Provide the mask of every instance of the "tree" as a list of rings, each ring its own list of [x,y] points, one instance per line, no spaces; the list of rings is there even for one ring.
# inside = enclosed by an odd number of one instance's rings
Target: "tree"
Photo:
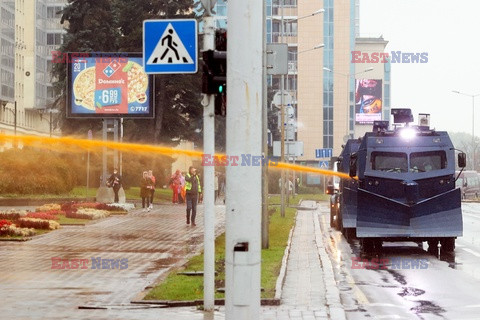
[[[145,120],[130,120],[130,126],[137,129],[130,132],[129,138],[136,140],[142,140],[155,143],[172,144],[181,139],[189,140],[198,144],[202,140],[197,131],[203,126],[201,120],[203,108],[200,103],[201,95],[200,96],[201,80],[200,74],[187,74],[183,75],[155,75],[155,119],[149,124],[145,126]],[[188,0],[172,1],[160,1],[142,0],[138,1],[124,0],[116,0],[115,4],[118,15],[118,27],[122,35],[119,41],[120,51],[129,52],[141,52],[143,43],[142,37],[143,29],[143,21],[149,19],[192,18],[193,14],[191,10],[192,2]]]
[[[62,53],[71,52],[113,52],[117,51],[117,41],[119,37],[115,14],[112,14],[112,0],[69,0],[67,6],[63,9],[62,14],[61,23],[68,22],[66,29],[66,33],[59,51]],[[57,81],[55,85],[58,98],[56,99],[55,104],[60,111],[61,125],[62,132],[65,134],[76,134],[88,131],[88,129],[99,129],[101,126],[101,121],[97,120],[88,120],[66,119],[66,89],[67,63],[55,63],[53,69],[53,73]]]
[[[142,52],[143,38],[143,21],[147,19],[192,18],[194,14],[191,9],[193,3],[189,0],[166,1],[148,0],[139,0],[135,1],[127,0],[70,0],[68,4],[63,11],[62,21],[67,21],[69,25],[61,48],[62,52]],[[202,126],[202,118],[203,108],[200,103],[201,74],[197,73],[188,75],[155,75],[155,118],[151,120],[125,120],[125,139],[131,141],[138,141],[150,143],[175,144],[180,138],[201,143],[201,136],[199,132]],[[98,127],[101,122],[92,120],[77,120],[65,119],[62,124],[62,130],[66,133],[77,133],[85,128]],[[57,103],[65,116],[65,84],[66,70],[65,65],[55,65],[54,71],[58,79],[57,87],[62,94]]]

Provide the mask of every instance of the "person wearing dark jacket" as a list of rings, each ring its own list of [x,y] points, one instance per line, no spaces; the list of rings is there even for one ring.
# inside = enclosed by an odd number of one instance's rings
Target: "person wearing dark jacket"
[[[153,186],[153,182],[152,181],[149,177],[147,171],[145,171],[144,170],[142,179],[140,185],[140,195],[142,199],[142,208],[146,211],[150,211],[149,201],[151,194],[151,190]]]
[[[118,173],[117,169],[115,168],[112,175],[111,175],[107,181],[107,186],[112,188],[114,192],[114,202],[117,203],[119,202],[119,198],[118,193],[122,185],[122,179],[120,175]]]
[[[187,206],[186,213],[186,223],[190,224],[191,221],[192,226],[196,226],[195,222],[196,214],[196,210],[198,199],[198,195],[202,193],[201,185],[199,176],[197,175],[196,168],[190,167],[188,172],[185,177],[186,199]]]

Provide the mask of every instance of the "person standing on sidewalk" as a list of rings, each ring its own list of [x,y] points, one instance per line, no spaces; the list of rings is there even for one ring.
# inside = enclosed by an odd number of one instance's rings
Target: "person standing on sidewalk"
[[[175,173],[171,176],[170,181],[170,186],[172,190],[172,202],[173,204],[177,204],[179,202],[178,199],[179,190],[181,182],[180,177],[181,173],[180,170],[177,169]]]
[[[151,180],[148,175],[148,171],[144,171],[140,185],[140,195],[142,199],[142,208],[146,211],[150,211],[149,201],[151,194],[152,181]]]
[[[186,185],[185,177],[181,171],[180,174],[180,184],[179,193],[178,200],[179,198],[179,203],[186,203],[186,198],[185,200],[186,195],[185,190],[185,183]]]
[[[156,179],[154,175],[152,170],[149,170],[148,173],[148,175],[152,183],[152,186],[150,190],[151,193],[150,198],[150,204],[149,208],[152,209],[153,209],[153,200],[155,191]]]
[[[186,201],[187,205],[186,214],[186,223],[188,224],[192,223],[192,226],[196,226],[195,222],[197,202],[198,202],[198,195],[202,193],[202,191],[199,177],[195,168],[192,165],[185,177],[186,185]]]
[[[122,185],[122,179],[118,172],[119,171],[115,168],[112,175],[111,175],[107,181],[107,186],[112,188],[114,192],[114,203],[118,203],[119,202],[119,198],[118,193]]]

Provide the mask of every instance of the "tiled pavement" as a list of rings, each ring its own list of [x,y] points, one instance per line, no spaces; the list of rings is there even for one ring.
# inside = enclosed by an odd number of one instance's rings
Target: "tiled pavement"
[[[126,216],[116,216],[82,227],[78,226],[64,227],[60,230],[39,236],[28,242],[0,242],[0,319],[98,319],[91,310],[78,310],[78,305],[115,306],[127,304],[140,292],[168,270],[170,266],[181,261],[201,248],[203,241],[203,209],[200,205],[196,227],[186,226],[185,221],[185,207],[181,205],[157,206],[152,212],[132,211]],[[88,269],[68,270],[53,270],[51,257],[59,257],[65,259],[89,259]],[[128,259],[128,269],[102,270],[92,269],[91,257],[100,257],[104,259]],[[224,228],[224,206],[216,206],[216,232],[220,233]],[[103,310],[97,315],[106,315]],[[115,316],[109,319],[121,319]]]
[[[161,309],[128,304],[137,294],[164,273],[170,266],[198,249],[202,242],[203,209],[200,205],[196,228],[184,225],[184,206],[162,206],[147,214],[136,209],[127,216],[112,217],[86,227],[67,227],[24,243],[14,243],[0,242],[0,319],[31,319],[167,319],[171,320],[216,319],[225,319],[225,311],[222,306],[213,314],[204,313],[193,308],[179,308]],[[297,216],[282,294],[282,305],[278,307],[262,307],[262,320],[276,319],[295,320],[344,319],[343,311],[338,304],[334,306],[336,316],[332,315],[331,298],[332,281],[326,282],[333,275],[326,274],[327,269],[323,266],[328,258],[325,253],[321,254],[322,247],[318,218],[319,210],[300,210]],[[108,259],[128,258],[128,270],[51,270],[51,258],[56,256],[64,258],[79,258],[104,257]],[[224,229],[224,206],[216,206],[217,233]],[[92,305],[109,308],[105,310],[79,310],[78,305]],[[315,206],[313,202],[303,202],[307,206]]]

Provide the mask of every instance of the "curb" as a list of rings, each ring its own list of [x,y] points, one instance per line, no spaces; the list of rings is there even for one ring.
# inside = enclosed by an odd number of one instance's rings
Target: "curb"
[[[297,209],[295,216],[295,223],[291,230],[290,231],[286,248],[285,249],[282,261],[282,263],[278,278],[277,279],[275,289],[275,294],[274,299],[281,301],[281,299],[283,287],[284,281],[285,283],[287,265],[288,259],[290,253],[291,243],[293,235],[294,230],[296,226],[296,216],[298,215],[298,211]]]
[[[131,303],[132,304],[160,305],[166,307],[183,307],[198,306],[202,306],[205,300],[194,300],[184,301],[162,300],[132,300]],[[262,306],[279,306],[281,301],[275,298],[272,299],[262,298],[261,303]],[[214,299],[214,305],[223,306],[225,305],[225,299]]]
[[[343,306],[341,302],[340,293],[334,275],[333,267],[329,256],[326,250],[321,231],[318,212],[313,213],[314,220],[315,240],[321,262],[322,267],[324,275],[324,280],[326,291],[326,305],[329,310],[330,318],[336,320],[346,320],[346,315]]]

